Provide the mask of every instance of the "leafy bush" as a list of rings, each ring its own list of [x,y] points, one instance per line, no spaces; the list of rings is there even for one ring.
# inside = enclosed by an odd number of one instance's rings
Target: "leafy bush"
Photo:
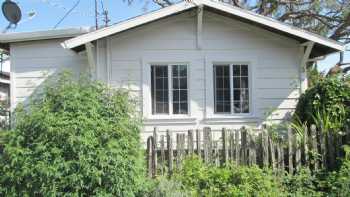
[[[67,73],[63,73],[49,83],[45,86],[42,96],[35,98],[27,107],[17,107],[15,129],[6,136],[4,153],[0,158],[0,196],[115,196],[135,196],[140,190],[144,175],[142,163],[143,158],[140,151],[139,142],[140,121],[134,110],[134,106],[130,100],[127,92],[113,90],[98,82],[93,82],[83,78],[76,81]]]
[[[230,165],[219,167],[204,164],[198,157],[192,157],[185,159],[181,168],[177,170],[172,178],[168,179],[162,177],[156,181],[154,186],[148,196],[175,197],[197,197],[195,196],[212,197],[241,196],[288,196],[292,197],[296,196],[305,197],[334,196],[346,197],[350,195],[350,159],[348,155],[344,160],[342,166],[339,171],[330,172],[324,171],[312,172],[308,169],[302,169],[296,174],[287,174],[273,172],[268,169],[261,169],[256,166],[247,167],[243,166]]]
[[[350,115],[350,110],[348,104],[350,100],[350,89],[349,85],[345,83],[343,79],[335,77],[327,77],[320,80],[312,87],[307,90],[300,98],[296,111],[295,115],[300,118],[301,122],[306,122],[309,124],[319,123],[325,124],[331,129],[338,129],[348,123]]]
[[[318,185],[319,187],[319,182],[318,177],[314,174],[312,174],[310,170],[305,168],[304,168],[294,175],[286,174],[283,179],[283,186],[286,191],[288,195],[286,196],[311,196],[309,197],[323,196],[323,192],[319,191]]]
[[[164,176],[160,176],[162,177],[159,177],[155,180],[149,180],[153,185],[150,187],[148,192],[143,194],[144,197],[191,197],[190,193],[188,191],[184,190],[184,187],[182,183],[177,180],[173,179],[169,179]]]
[[[268,170],[263,170],[255,166],[251,167],[247,167],[231,165],[224,167],[206,166],[199,158],[190,158],[185,161],[181,170],[179,170],[175,176],[175,179],[181,182],[187,190],[191,192],[191,196],[214,196],[218,197],[235,196],[283,196],[283,192],[279,181],[277,181],[277,177],[272,175],[272,172]]]

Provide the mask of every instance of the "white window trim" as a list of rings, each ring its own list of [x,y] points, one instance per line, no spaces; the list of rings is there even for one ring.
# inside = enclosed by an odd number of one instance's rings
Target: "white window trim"
[[[146,120],[180,120],[191,119],[191,82],[190,78],[191,74],[190,70],[191,70],[190,62],[186,61],[147,61],[144,65],[142,70],[143,86],[142,90],[143,100],[143,115]],[[152,107],[151,84],[151,66],[155,65],[168,65],[168,73],[169,79],[168,77],[169,93],[169,114],[152,114]],[[188,114],[173,114],[172,95],[172,77],[171,66],[174,65],[187,65],[187,73],[188,107]]]
[[[255,73],[255,65],[257,65],[257,61],[256,57],[253,57],[249,55],[229,54],[219,54],[217,55],[213,55],[206,58],[206,66],[205,64],[206,69],[205,74],[206,72],[206,104],[205,119],[206,121],[217,120],[227,120],[247,118],[250,119],[256,119],[256,108],[255,87],[254,79]],[[230,65],[230,78],[231,100],[232,98],[232,74],[232,65],[239,64],[244,64],[248,65],[249,91],[249,106],[250,110],[249,113],[233,113],[232,110],[233,106],[231,106],[231,113],[215,113],[214,85],[214,76],[213,69],[214,65],[226,65],[224,64]]]

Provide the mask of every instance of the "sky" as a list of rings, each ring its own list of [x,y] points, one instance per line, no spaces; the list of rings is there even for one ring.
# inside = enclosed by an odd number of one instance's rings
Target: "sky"
[[[16,29],[9,30],[8,32],[23,32],[43,30],[53,29],[53,28],[64,15],[78,0],[12,0],[18,3],[22,11],[22,20],[18,25]],[[132,5],[128,5],[127,0],[99,0],[99,8],[101,8],[101,1],[103,2],[105,8],[109,11],[110,23],[111,24],[139,15],[151,10],[159,9],[159,6],[155,5],[151,0],[133,0]],[[94,8],[94,0],[80,0],[79,4],[76,8],[57,28],[80,27],[87,27],[95,25]],[[339,59],[338,53],[330,56],[323,61],[319,62],[319,70],[323,71],[334,65]],[[7,27],[8,23],[2,15],[0,17],[0,30],[2,31]],[[347,52],[345,56],[345,61],[350,63],[350,52]],[[34,17],[29,17],[29,13],[35,13]],[[1,3],[6,0],[0,0]]]

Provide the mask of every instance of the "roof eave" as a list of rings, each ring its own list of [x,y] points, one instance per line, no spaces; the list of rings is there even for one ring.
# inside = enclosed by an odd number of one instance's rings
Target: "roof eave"
[[[68,49],[72,49],[93,41],[131,29],[160,19],[195,7],[204,5],[205,6],[233,16],[241,18],[244,20],[252,22],[261,26],[265,26],[281,33],[288,37],[296,38],[300,41],[311,41],[328,48],[328,49],[322,51],[331,52],[344,51],[345,47],[343,44],[338,42],[304,30],[300,28],[294,27],[264,16],[259,15],[255,13],[218,2],[214,2],[210,0],[192,0],[193,3],[182,2],[150,13],[142,16],[137,17],[115,25],[105,28],[83,35],[64,41],[66,42],[61,43],[64,48]]]
[[[150,13],[145,15],[140,16],[126,21],[113,26],[103,28],[90,33],[91,34],[87,34],[77,37],[73,38],[61,43],[62,47],[68,49],[72,49],[79,46],[102,38],[117,33],[151,22],[157,20],[161,19],[174,14],[188,10],[197,6],[195,3],[182,2],[177,4],[167,7],[161,9]]]
[[[14,33],[2,34],[0,36],[0,44],[6,44],[10,43],[21,42],[37,40],[45,40],[50,39],[65,38],[69,38],[79,36],[83,34],[91,32],[91,28],[68,28],[70,29],[49,30],[45,31],[27,32]]]

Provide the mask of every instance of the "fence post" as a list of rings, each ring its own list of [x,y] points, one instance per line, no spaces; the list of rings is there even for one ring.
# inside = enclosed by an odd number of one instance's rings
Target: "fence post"
[[[268,137],[266,132],[265,129],[264,129],[261,134],[261,146],[262,154],[261,152],[262,157],[262,161],[263,167],[268,167],[269,163],[268,145]]]
[[[290,126],[288,129],[288,165],[289,173],[293,174],[293,150],[292,152],[293,148],[293,138],[292,129]]]
[[[299,171],[301,167],[301,140],[300,140],[298,135],[296,135],[298,134],[294,132],[294,136],[295,150],[295,157],[296,171]]]
[[[240,142],[239,144],[240,138],[240,134],[239,130],[235,130],[235,156],[236,164],[239,165],[240,165],[241,161],[240,163]]]
[[[196,144],[197,154],[200,159],[201,157],[201,140],[200,131],[198,128],[196,131]]]
[[[173,166],[173,153],[172,136],[172,132],[169,130],[167,130],[167,142],[168,158],[168,171],[170,176],[172,174]]]
[[[256,145],[255,138],[251,135],[249,135],[249,143],[250,141],[249,150],[250,165],[255,165],[257,161],[256,154],[256,150],[257,146]]]
[[[241,157],[241,161],[243,165],[246,165],[247,163],[247,132],[245,128],[243,126],[241,129],[241,154],[242,152]]]
[[[326,141],[325,136],[322,129],[318,129],[320,130],[317,130],[317,133],[319,137],[320,149],[321,162],[319,163],[321,163],[321,167],[324,168],[327,166],[326,151],[327,153],[326,148]]]
[[[305,166],[309,166],[309,156],[308,141],[308,129],[306,126],[304,129],[303,137],[302,150],[304,154],[304,164]]]
[[[318,158],[319,154],[318,156],[317,143],[317,131],[316,131],[317,129],[315,125],[311,125],[311,140],[313,159],[314,168],[312,169],[317,170],[318,170]]]
[[[175,136],[177,136],[176,147],[177,148],[176,153],[177,153],[176,156],[177,168],[180,169],[181,169],[181,163],[183,159],[184,153],[185,136],[185,134],[179,134],[179,133]]]
[[[213,158],[215,166],[219,166],[220,164],[219,152],[218,145],[218,141],[214,141],[213,144],[214,153]]]
[[[275,152],[275,146],[273,140],[271,136],[270,135],[268,139],[269,143],[269,147],[271,159],[271,166],[272,170],[275,170],[276,169],[276,165]]]
[[[279,162],[279,167],[282,173],[283,172],[284,172],[285,169],[283,168],[285,167],[284,164],[284,149],[282,141],[281,143],[279,143],[278,153],[279,157],[278,164]]]
[[[153,135],[153,139],[152,156],[153,170],[153,177],[155,177],[157,172],[157,156],[158,148],[157,150],[158,136],[157,138],[158,128],[156,127],[154,127]]]
[[[226,129],[224,127],[222,130],[222,134],[223,148],[223,152],[224,160],[223,158],[224,164],[228,163],[229,158],[228,149],[228,134]]]
[[[204,159],[205,163],[209,163],[211,160],[212,148],[211,135],[211,131],[210,127],[205,127],[204,130],[203,138],[204,140],[203,144],[204,148]]]
[[[230,156],[232,162],[235,158],[235,144],[234,131],[231,131],[230,133],[230,137],[229,141],[230,145]]]
[[[194,141],[193,134],[193,130],[188,130],[188,144],[187,142],[188,148],[188,154],[192,156],[194,152]]]
[[[153,142],[153,138],[151,135],[149,138],[148,136],[147,143],[147,158],[148,176],[151,177],[152,177],[153,173],[152,157],[152,152]]]
[[[161,172],[163,176],[165,172],[165,136],[163,135],[161,135],[160,144],[160,162]]]

